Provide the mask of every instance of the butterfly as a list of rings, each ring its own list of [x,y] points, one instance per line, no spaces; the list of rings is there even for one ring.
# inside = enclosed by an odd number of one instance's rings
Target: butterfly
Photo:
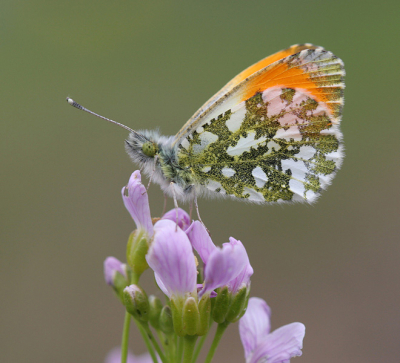
[[[100,116],[127,129],[130,133],[125,143],[126,150],[133,162],[138,163],[151,180],[159,184],[164,193],[180,201],[195,201],[197,207],[197,196],[225,197],[257,203],[302,202],[313,203],[324,189],[330,184],[344,157],[340,124],[344,98],[344,64],[339,58],[323,48],[308,43],[292,46],[263,59],[241,72],[200,108],[174,137],[161,136],[158,131],[139,130],[135,131],[123,125]],[[93,113],[68,98],[70,104],[85,111]]]

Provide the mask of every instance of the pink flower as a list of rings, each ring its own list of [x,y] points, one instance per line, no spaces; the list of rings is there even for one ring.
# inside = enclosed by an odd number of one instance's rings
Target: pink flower
[[[254,297],[249,299],[248,307],[246,312],[239,322],[239,331],[245,353],[246,363],[289,363],[290,359],[294,357],[302,355],[302,344],[305,333],[305,326],[301,323],[293,323],[284,326],[270,333],[270,309],[264,300]]]
[[[128,186],[123,187],[121,192],[124,204],[127,209],[131,215],[136,225],[138,230],[144,230],[148,236],[152,236],[153,232],[153,227],[147,193],[146,189],[141,182],[141,175],[139,170],[136,170],[131,176],[127,185]]]
[[[175,209],[175,208],[165,213],[162,217],[162,219],[168,219],[174,222],[177,222],[178,226],[184,231],[186,231],[190,225],[191,221],[190,217],[187,212],[180,208]]]
[[[199,221],[195,221],[187,231],[187,233],[194,249],[198,252],[204,264],[204,288],[200,291],[199,296],[210,292],[219,287],[227,286],[232,294],[236,294],[239,289],[243,287],[248,287],[250,283],[250,277],[253,273],[246,250],[241,242],[231,237],[229,243],[224,243],[222,248],[217,247],[212,241],[206,229]]]
[[[126,265],[121,262],[116,258],[111,256],[106,258],[104,262],[104,274],[105,280],[108,285],[114,285],[114,281],[116,277],[116,274],[119,273],[126,279],[127,277],[126,269]]]
[[[172,221],[168,219],[162,219],[155,224],[154,229],[155,230],[154,237],[146,257],[147,262],[155,273],[156,280],[159,286],[168,297],[177,296],[187,296],[195,292],[197,287],[196,283],[197,275],[196,263],[191,244],[186,234]]]

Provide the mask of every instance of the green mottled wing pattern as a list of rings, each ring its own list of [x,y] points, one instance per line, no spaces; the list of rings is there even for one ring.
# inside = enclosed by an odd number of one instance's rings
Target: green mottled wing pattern
[[[322,190],[329,185],[336,171],[340,167],[343,156],[342,136],[339,128],[340,114],[332,113],[332,106],[320,100],[308,89],[303,89],[300,81],[295,87],[275,86],[260,90],[251,97],[241,102],[230,102],[231,107],[203,123],[181,140],[178,146],[178,161],[181,168],[189,173],[194,184],[203,186],[209,191],[258,203],[302,201],[312,202],[316,200]],[[343,105],[342,83],[335,88],[335,82],[329,82],[324,90],[336,96],[329,99],[335,103]],[[311,64],[306,68],[310,73],[315,72],[316,68]],[[325,72],[323,76],[325,80],[329,77],[329,72]],[[323,66],[333,69],[326,61]]]

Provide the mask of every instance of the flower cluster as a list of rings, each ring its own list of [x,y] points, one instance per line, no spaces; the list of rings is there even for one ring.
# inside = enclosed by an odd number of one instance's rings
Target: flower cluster
[[[142,184],[140,172],[136,170],[132,175],[127,186],[122,189],[122,198],[138,229],[130,235],[127,246],[127,265],[112,257],[108,257],[104,264],[105,281],[112,287],[125,306],[128,314],[126,321],[129,327],[129,315],[135,319],[149,349],[149,355],[139,358],[127,353],[127,329],[124,328],[124,337],[122,349],[114,350],[107,358],[106,363],[129,362],[156,362],[160,360],[164,363],[181,362],[194,362],[202,346],[204,338],[195,345],[197,337],[204,336],[208,333],[213,322],[218,324],[217,332],[206,360],[210,362],[220,339],[227,326],[239,320],[240,333],[244,348],[247,363],[267,362],[271,363],[288,362],[290,358],[300,355],[305,329],[301,323],[294,323],[283,327],[271,333],[269,321],[270,311],[263,299],[249,298],[250,288],[250,278],[253,272],[246,250],[241,242],[231,237],[228,242],[219,247],[214,244],[203,224],[198,221],[191,222],[191,218],[184,210],[177,208],[166,213],[153,224],[146,189]],[[140,276],[148,267],[153,270],[156,283],[164,294],[166,301],[165,305],[155,296],[148,296],[139,283]],[[152,334],[152,328],[160,338],[160,345]],[[198,254],[202,262],[200,267],[194,252]]]

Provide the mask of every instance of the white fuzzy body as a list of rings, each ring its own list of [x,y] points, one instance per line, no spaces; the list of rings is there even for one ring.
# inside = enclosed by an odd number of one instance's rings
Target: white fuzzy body
[[[184,202],[194,201],[195,195],[202,196],[211,192],[208,189],[196,183],[193,179],[189,170],[184,170],[179,167],[177,156],[177,146],[173,146],[174,137],[161,136],[157,131],[142,130],[135,133],[131,133],[126,141],[126,150],[133,162],[139,165],[148,178],[151,178],[151,181],[160,185],[162,191],[167,195],[179,201]],[[143,154],[142,149],[143,143],[147,141],[155,143],[158,147],[158,153],[156,157],[150,157]]]

